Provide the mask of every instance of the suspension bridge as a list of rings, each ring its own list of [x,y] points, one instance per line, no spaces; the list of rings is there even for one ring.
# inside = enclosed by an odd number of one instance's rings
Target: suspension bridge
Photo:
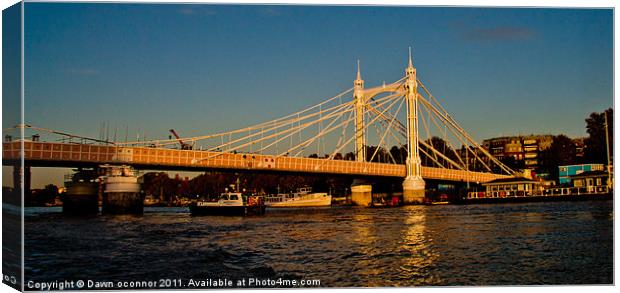
[[[452,117],[417,77],[410,50],[405,76],[394,82],[373,87],[365,87],[358,60],[357,75],[352,88],[311,107],[273,120],[235,130],[199,136],[153,140],[115,141],[103,136],[98,139],[27,125],[19,125],[3,132],[18,131],[17,140],[5,138],[3,145],[3,164],[18,166],[22,157],[26,166],[66,167],[97,166],[104,164],[117,164],[130,165],[139,169],[192,170],[247,170],[259,172],[273,171],[279,172],[341,174],[363,177],[403,177],[403,200],[408,203],[420,202],[424,198],[425,179],[478,183],[515,176],[515,172],[495,158],[475,141]],[[351,187],[353,202],[364,203],[369,200],[372,187],[360,180]],[[32,139],[26,139],[26,133],[33,133]]]

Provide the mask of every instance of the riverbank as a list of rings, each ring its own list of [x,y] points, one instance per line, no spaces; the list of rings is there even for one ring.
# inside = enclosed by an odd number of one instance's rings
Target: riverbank
[[[505,197],[487,198],[468,198],[456,203],[459,204],[481,204],[504,203],[512,203],[535,202],[547,202],[570,201],[592,201],[609,200],[613,200],[613,193],[607,193],[603,194],[590,194],[568,195],[558,195],[536,196]]]

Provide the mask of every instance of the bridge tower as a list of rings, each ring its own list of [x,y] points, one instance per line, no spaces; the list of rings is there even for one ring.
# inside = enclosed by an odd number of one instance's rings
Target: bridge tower
[[[407,79],[405,84],[406,92],[407,118],[407,137],[408,155],[406,161],[406,177],[403,183],[403,201],[405,204],[418,203],[422,203],[425,195],[425,183],[421,175],[421,160],[419,154],[418,107],[418,88],[416,70],[413,66],[411,51],[409,47],[409,63],[406,72]]]
[[[360,64],[359,59],[357,62],[357,77],[354,81],[354,92],[353,94],[355,102],[355,122],[356,128],[355,127],[356,156],[356,161],[360,162],[364,162],[366,158],[365,144],[364,117],[365,98],[364,95],[364,80],[361,79]]]
[[[355,134],[356,156],[356,162],[365,162],[366,158],[366,147],[365,149],[366,140],[364,119],[365,103],[366,103],[364,91],[364,81],[361,79],[360,64],[358,59],[357,64],[357,77],[354,81],[354,90],[353,95],[355,103]],[[364,206],[370,205],[372,198],[372,186],[363,180],[355,179],[351,186],[351,200],[355,205]]]

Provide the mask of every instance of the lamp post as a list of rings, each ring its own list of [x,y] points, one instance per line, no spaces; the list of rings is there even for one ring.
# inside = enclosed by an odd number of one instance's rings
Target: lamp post
[[[611,186],[611,182],[612,178],[611,173],[611,165],[609,145],[609,137],[608,124],[607,111],[605,111],[604,114],[605,124],[604,122],[605,127],[605,131],[607,158],[607,168],[608,176],[607,187],[610,188]]]

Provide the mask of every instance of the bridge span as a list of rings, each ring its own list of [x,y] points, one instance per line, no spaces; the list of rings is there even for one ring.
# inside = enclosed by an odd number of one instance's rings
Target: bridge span
[[[105,164],[126,164],[142,169],[177,169],[203,171],[216,169],[223,170],[240,170],[309,173],[387,177],[406,177],[405,165],[382,163],[279,156],[244,153],[229,153],[194,150],[183,150],[164,148],[132,147],[123,147],[100,145],[44,142],[23,142],[25,164],[31,166],[61,167],[94,166]],[[506,175],[422,166],[422,177],[426,179],[432,179],[452,181],[487,182],[495,179],[510,177]],[[3,164],[19,163],[20,155],[21,141],[3,143]]]

